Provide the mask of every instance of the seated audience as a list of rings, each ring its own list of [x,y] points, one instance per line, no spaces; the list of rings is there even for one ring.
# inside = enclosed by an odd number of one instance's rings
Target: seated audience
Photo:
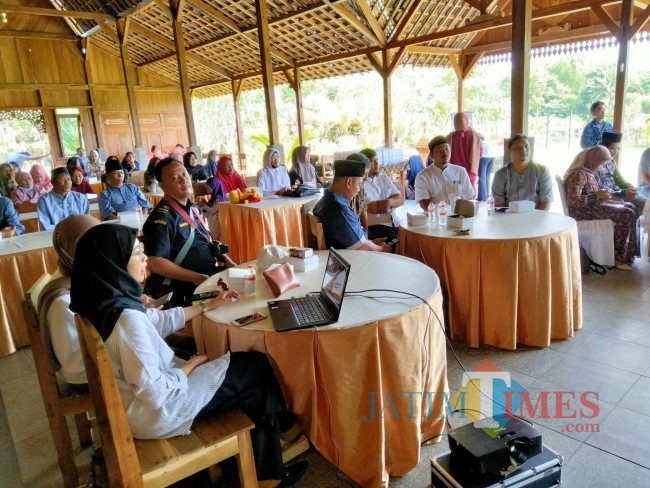
[[[306,146],[297,146],[292,153],[292,165],[289,174],[291,185],[309,184],[315,187],[322,188],[322,184],[316,173],[315,166],[312,164],[310,156],[310,148]]]
[[[43,189],[47,192],[51,192],[53,185],[50,177],[45,170],[40,164],[34,164],[30,170],[30,173],[32,177],[34,187]]]
[[[196,287],[210,276],[223,269],[235,265],[227,254],[222,254],[222,250],[218,243],[214,243],[200,209],[190,198],[193,190],[190,178],[183,165],[170,157],[162,160],[155,168],[155,175],[165,196],[149,215],[143,227],[143,242],[149,258],[149,268],[151,272],[146,284],[147,293],[154,297],[158,297],[170,291],[174,292],[171,305],[191,305],[191,297]],[[185,242],[190,242],[189,248],[185,248]],[[188,241],[192,234],[194,239]]]
[[[50,334],[54,353],[61,367],[57,374],[58,378],[68,384],[86,384],[87,382],[78,336],[73,314],[70,310],[70,278],[77,242],[87,230],[102,223],[97,219],[88,215],[74,215],[63,220],[55,227],[52,240],[54,248],[58,257],[58,269],[52,276],[51,281],[44,287],[39,296],[37,309],[40,323],[47,324]]]
[[[99,225],[88,230],[78,242],[71,278],[71,310],[87,317],[97,330],[105,344],[117,381],[123,404],[133,436],[138,439],[164,438],[188,434],[195,418],[240,408],[256,424],[251,433],[257,476],[265,480],[283,480],[272,486],[294,483],[307,467],[306,463],[299,463],[288,469],[282,463],[281,437],[291,440],[301,433],[293,415],[288,411],[272,367],[264,354],[252,352],[230,353],[211,361],[204,355],[195,356],[187,361],[177,358],[161,338],[185,326],[185,322],[205,312],[225,306],[238,296],[235,291],[226,291],[216,298],[184,309],[179,307],[163,311],[144,307],[141,299],[142,291],[141,283],[147,274],[147,259],[136,238],[137,230],[119,225]]]
[[[451,147],[444,135],[438,135],[429,141],[429,158],[433,163],[418,174],[415,181],[415,199],[424,211],[428,211],[429,204],[436,204],[443,201],[448,204],[457,197],[470,200],[474,195],[474,190],[465,168],[450,164],[451,152]]]
[[[100,213],[102,220],[114,220],[118,219],[118,212],[137,211],[138,204],[141,207],[144,217],[152,206],[136,185],[124,182],[125,172],[121,164],[117,158],[109,158],[106,163],[106,171],[105,178],[107,187],[99,194],[98,201]]]
[[[580,144],[583,149],[592,147],[598,144],[602,137],[602,132],[609,132],[613,131],[613,125],[609,122],[605,121],[605,103],[601,101],[597,101],[591,104],[590,111],[593,117],[593,119],[585,127],[582,132]]]
[[[361,186],[358,193],[350,200],[350,206],[355,213],[359,216],[360,222],[364,231],[368,236],[368,219],[367,214],[368,206],[366,200],[364,187],[363,183],[367,181],[368,174],[370,169],[370,161],[363,153],[353,153],[347,156],[346,160],[361,162],[365,164],[365,170]]]
[[[41,230],[52,230],[59,222],[72,215],[89,214],[89,203],[87,198],[80,193],[71,191],[72,183],[68,169],[63,167],[52,169],[51,179],[54,188],[50,192],[45,194],[38,200],[37,207],[39,221]]]
[[[221,183],[225,196],[232,191],[238,189],[242,190],[246,189],[246,183],[244,179],[235,169],[230,155],[224,155],[219,158],[217,176],[221,182]]]
[[[7,238],[22,234],[25,230],[24,225],[21,224],[18,214],[12,202],[9,198],[0,195],[0,233],[3,238]]]
[[[217,175],[218,167],[218,152],[212,148],[208,153],[205,165],[205,172],[208,179],[212,177]]]
[[[639,174],[638,178],[639,184],[638,189],[638,193],[646,198],[650,197],[650,147],[649,149],[644,150],[641,156],[639,166]]]
[[[205,166],[197,164],[197,160],[196,156],[194,152],[186,152],[183,157],[183,162],[186,169],[191,178],[192,182],[201,181],[207,180],[207,176],[205,170]]]
[[[150,160],[144,175],[144,186],[145,192],[154,193],[159,193],[159,189],[157,181],[155,178],[154,171],[155,167],[160,161],[159,157],[154,157],[150,159]]]
[[[0,196],[10,197],[17,185],[15,174],[14,166],[8,163],[4,163],[0,165]]]
[[[258,174],[258,181],[257,185],[262,192],[263,196],[281,195],[291,190],[291,184],[287,169],[280,161],[280,153],[275,149],[271,148],[267,148],[263,156],[263,167]]]
[[[87,170],[85,176],[89,178],[96,178],[100,181],[105,170],[104,163],[101,162],[98,151],[93,149],[89,152],[88,159],[88,165]]]
[[[610,219],[614,224],[614,241],[616,265],[617,269],[628,271],[632,269],[631,264],[637,251],[636,216],[636,209],[631,203],[623,202],[612,202],[611,197],[611,191],[604,188],[599,188],[595,174],[601,166],[611,159],[609,151],[602,146],[597,145],[582,151],[578,154],[563,177],[569,215],[577,220],[587,220]]]
[[[84,172],[81,166],[77,165],[67,169],[69,169],[72,185],[71,190],[75,192],[81,193],[85,195],[89,194],[96,195],[95,191],[91,185],[86,181],[84,176]]]
[[[205,185],[209,188],[210,196],[208,200],[203,199],[199,199],[198,204],[205,214],[206,221],[207,221],[210,233],[213,239],[218,240],[220,239],[220,233],[219,210],[218,203],[227,200],[226,195],[224,194],[221,182],[217,176],[208,179]]]
[[[350,207],[350,201],[360,190],[365,172],[365,163],[351,160],[336,160],[334,164],[334,180],[315,207],[313,213],[321,219],[327,248],[378,251],[391,252],[391,247],[385,244],[384,239],[379,239],[375,242],[368,240],[361,224],[359,217]]]
[[[101,180],[104,184],[104,188],[108,185],[106,181],[107,174],[108,170],[107,167],[115,168],[119,168],[123,170],[123,174],[124,176],[123,181],[125,184],[128,183],[129,177],[129,172],[124,170],[121,162],[117,156],[108,156],[104,164],[104,171]]]
[[[397,237],[399,225],[399,219],[394,210],[403,205],[404,199],[388,175],[380,174],[379,167],[379,160],[375,150],[368,148],[361,151],[369,160],[371,164],[368,176],[363,185],[367,207],[368,235],[369,239],[384,238],[390,241]]]
[[[89,159],[84,148],[80,147],[76,149],[77,158],[78,156],[80,165],[84,171],[84,175],[89,169],[88,165],[89,163]]]
[[[11,199],[15,207],[18,212],[30,212],[35,211],[35,206],[42,195],[48,193],[42,188],[38,188],[34,187],[31,175],[29,173],[21,171],[16,178],[17,182],[17,186],[11,194]]]
[[[509,164],[499,169],[495,174],[492,185],[492,192],[496,206],[501,207],[508,206],[511,201],[529,200],[535,202],[535,208],[541,210],[549,210],[553,200],[552,187],[552,180],[549,170],[544,166],[530,161],[530,144],[526,136],[522,134],[517,134],[509,139],[507,145],[511,160]]]
[[[637,189],[623,178],[614,159],[620,150],[620,145],[622,138],[622,134],[617,132],[603,132],[599,145],[607,148],[611,156],[610,160],[601,166],[596,175],[597,182],[601,188],[605,188],[611,190],[613,200],[622,200],[634,204],[637,210],[637,216],[642,216],[647,198],[638,194]]]
[[[123,168],[125,172],[131,173],[134,171],[140,171],[140,163],[136,160],[134,152],[128,151],[125,155],[121,163]]]

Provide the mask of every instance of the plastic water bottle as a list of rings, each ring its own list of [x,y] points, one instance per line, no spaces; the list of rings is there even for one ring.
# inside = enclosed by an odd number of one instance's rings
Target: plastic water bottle
[[[142,220],[143,218],[143,213],[142,208],[140,204],[137,204],[136,211],[136,215],[137,213],[138,220]]]
[[[489,195],[488,199],[487,200],[487,209],[488,215],[493,215],[495,212],[495,204],[494,199],[492,195]]]
[[[435,204],[432,202],[428,204],[427,211],[427,218],[428,222],[434,222],[435,220]]]
[[[244,296],[255,296],[255,290],[256,276],[255,271],[252,265],[248,265],[247,273],[244,279]]]
[[[438,205],[438,221],[439,225],[446,225],[447,223],[447,212],[446,205],[444,201],[441,201]]]

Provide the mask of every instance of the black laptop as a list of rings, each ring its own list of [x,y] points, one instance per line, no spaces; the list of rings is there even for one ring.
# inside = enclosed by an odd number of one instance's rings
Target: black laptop
[[[273,324],[276,331],[284,331],[331,324],[338,321],[344,295],[350,271],[350,266],[335,250],[331,249],[329,255],[319,296],[310,296],[267,302]]]

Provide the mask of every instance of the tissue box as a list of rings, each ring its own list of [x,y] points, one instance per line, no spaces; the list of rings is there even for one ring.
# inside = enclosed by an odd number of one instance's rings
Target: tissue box
[[[305,259],[313,255],[313,249],[309,248],[295,247],[293,247],[289,249],[290,256]]]
[[[120,222],[131,222],[135,221],[136,223],[139,219],[139,215],[138,212],[134,211],[126,211],[124,212],[118,212],[117,214]]]
[[[317,254],[306,258],[289,257],[287,261],[294,267],[295,271],[309,271],[318,267],[319,261]]]
[[[447,217],[447,227],[453,227],[458,228],[462,230],[469,229],[473,229],[474,223],[474,217],[464,217],[457,215],[452,215]]]
[[[527,200],[521,201],[515,201],[509,202],[509,206],[510,212],[520,213],[525,212],[531,212],[535,210],[535,202]]]
[[[236,268],[229,268],[228,271],[227,281],[229,288],[234,290],[239,293],[243,293],[244,289],[244,285],[245,277],[248,273],[248,269]]]
[[[408,225],[413,226],[425,225],[427,222],[427,215],[422,212],[407,212],[407,221]]]

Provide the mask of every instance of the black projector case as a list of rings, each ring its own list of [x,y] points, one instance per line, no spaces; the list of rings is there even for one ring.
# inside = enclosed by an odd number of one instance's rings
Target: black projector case
[[[461,469],[455,466],[455,470],[451,468],[451,452],[444,453],[431,460],[432,484],[433,488],[549,488],[561,485],[561,468],[563,461],[563,457],[546,445],[544,445],[541,453],[529,459],[513,473],[506,477],[494,473],[480,474]]]

